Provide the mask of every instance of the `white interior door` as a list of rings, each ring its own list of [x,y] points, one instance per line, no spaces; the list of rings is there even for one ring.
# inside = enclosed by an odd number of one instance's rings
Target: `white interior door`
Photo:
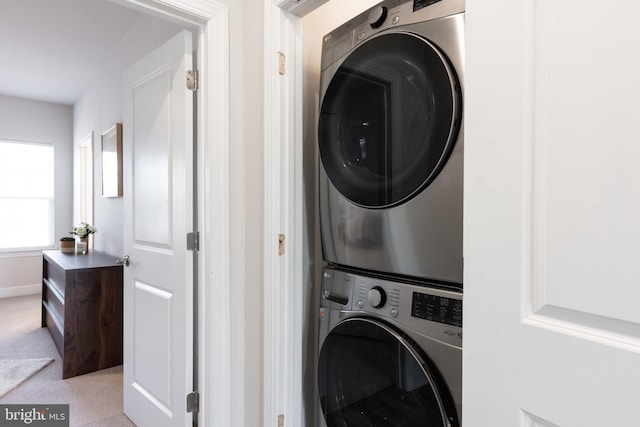
[[[192,331],[193,305],[192,253],[186,248],[186,234],[193,229],[193,129],[192,92],[186,89],[185,77],[192,64],[192,35],[185,30],[132,66],[125,73],[123,138],[124,154],[124,234],[125,254],[130,257],[130,265],[124,268],[124,410],[137,426],[186,426],[192,420],[186,410],[186,396],[192,388]]]
[[[640,56],[638,52],[640,5],[634,1],[616,5],[590,0],[467,0],[467,49],[465,173],[465,280],[463,420],[464,427],[567,427],[640,426],[638,383],[640,376],[640,228],[640,128],[638,124],[638,100],[640,96]]]

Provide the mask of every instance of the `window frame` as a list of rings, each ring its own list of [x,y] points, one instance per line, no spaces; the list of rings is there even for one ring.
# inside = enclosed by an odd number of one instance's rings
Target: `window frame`
[[[35,146],[41,146],[50,148],[51,152],[51,174],[50,178],[52,183],[50,196],[46,197],[41,196],[35,197],[20,197],[26,200],[48,200],[48,206],[50,214],[48,220],[48,228],[49,230],[48,243],[44,245],[22,246],[8,246],[4,247],[0,241],[0,257],[4,258],[9,257],[11,253],[19,253],[23,254],[29,252],[37,253],[42,250],[55,248],[55,158],[55,147],[53,143],[29,141],[18,140],[14,140],[6,138],[0,138],[0,144],[28,145]],[[16,197],[5,196],[0,191],[0,200],[7,199],[19,199]]]

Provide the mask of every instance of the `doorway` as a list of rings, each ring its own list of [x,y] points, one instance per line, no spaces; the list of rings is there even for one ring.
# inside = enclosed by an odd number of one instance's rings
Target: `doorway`
[[[199,174],[197,198],[201,201],[198,213],[198,221],[202,226],[200,237],[200,259],[198,275],[203,278],[198,286],[202,297],[200,305],[209,308],[205,311],[200,309],[199,325],[201,325],[199,363],[201,374],[200,381],[201,406],[199,415],[203,425],[223,424],[230,425],[230,357],[228,353],[211,351],[213,340],[216,348],[230,348],[230,338],[229,279],[229,180],[228,175],[229,165],[229,112],[228,77],[229,52],[229,12],[226,5],[215,2],[190,1],[120,0],[117,3],[172,22],[188,28],[197,33],[199,56],[203,59],[200,74],[203,84],[197,108],[199,117],[197,157]],[[117,233],[107,233],[103,230],[96,237],[103,240],[95,243],[102,249],[111,253],[120,254],[122,246]],[[94,217],[101,210],[106,221],[119,215],[110,206],[95,206]],[[56,234],[67,232],[70,225],[74,222],[69,214]],[[228,375],[217,375],[215,381],[204,374],[213,371],[212,366]],[[94,128],[97,135],[107,128],[107,124],[97,124]],[[70,139],[77,140],[88,133],[78,130],[79,135],[70,135]],[[210,234],[216,236],[215,242],[209,238]],[[112,117],[110,121],[116,122],[119,117]],[[117,200],[110,205],[119,204]]]
[[[230,378],[229,374],[231,361],[228,353],[218,349],[231,347],[230,321],[229,270],[230,261],[227,249],[229,245],[229,122],[229,76],[227,71],[229,60],[228,10],[226,6],[213,2],[204,3],[193,1],[119,0],[124,4],[187,26],[198,33],[198,46],[197,55],[200,60],[199,73],[202,84],[196,105],[198,126],[196,130],[197,192],[194,196],[199,200],[197,216],[200,230],[199,260],[198,267],[199,318],[198,339],[200,343],[198,355],[200,406],[197,419],[201,425],[231,425]],[[214,368],[216,373],[222,372],[227,374],[213,376]],[[213,240],[208,236],[217,236]]]

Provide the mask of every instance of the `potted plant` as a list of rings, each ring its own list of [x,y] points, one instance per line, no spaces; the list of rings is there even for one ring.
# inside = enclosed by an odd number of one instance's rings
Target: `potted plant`
[[[86,253],[88,248],[88,236],[97,232],[97,228],[95,226],[87,224],[86,222],[81,222],[80,224],[74,227],[70,234],[76,235],[79,239],[77,251],[82,253]]]
[[[73,253],[75,249],[75,239],[72,237],[62,237],[60,240],[60,249],[62,253]]]

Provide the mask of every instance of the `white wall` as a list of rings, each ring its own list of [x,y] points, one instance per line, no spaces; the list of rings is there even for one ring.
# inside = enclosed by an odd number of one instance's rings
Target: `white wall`
[[[54,147],[55,174],[54,237],[57,246],[59,237],[67,236],[71,228],[72,203],[72,107],[68,106],[0,95],[0,138],[20,141],[52,143]],[[42,254],[38,251],[0,254],[0,297],[14,296],[40,292],[41,287]]]
[[[73,112],[73,134],[74,148],[73,153],[75,166],[73,224],[79,222],[80,213],[79,200],[79,143],[86,135],[93,131],[94,137],[93,147],[94,197],[94,224],[99,230],[93,237],[94,249],[116,256],[123,256],[123,234],[122,230],[123,212],[123,198],[103,198],[101,191],[101,178],[102,170],[100,150],[101,146],[101,135],[117,122],[122,123],[123,118],[122,95],[123,91],[122,86],[123,71],[131,64],[179,32],[182,28],[174,24],[147,15],[141,14],[123,36],[111,58],[108,67],[83,94],[80,100],[75,104]]]

